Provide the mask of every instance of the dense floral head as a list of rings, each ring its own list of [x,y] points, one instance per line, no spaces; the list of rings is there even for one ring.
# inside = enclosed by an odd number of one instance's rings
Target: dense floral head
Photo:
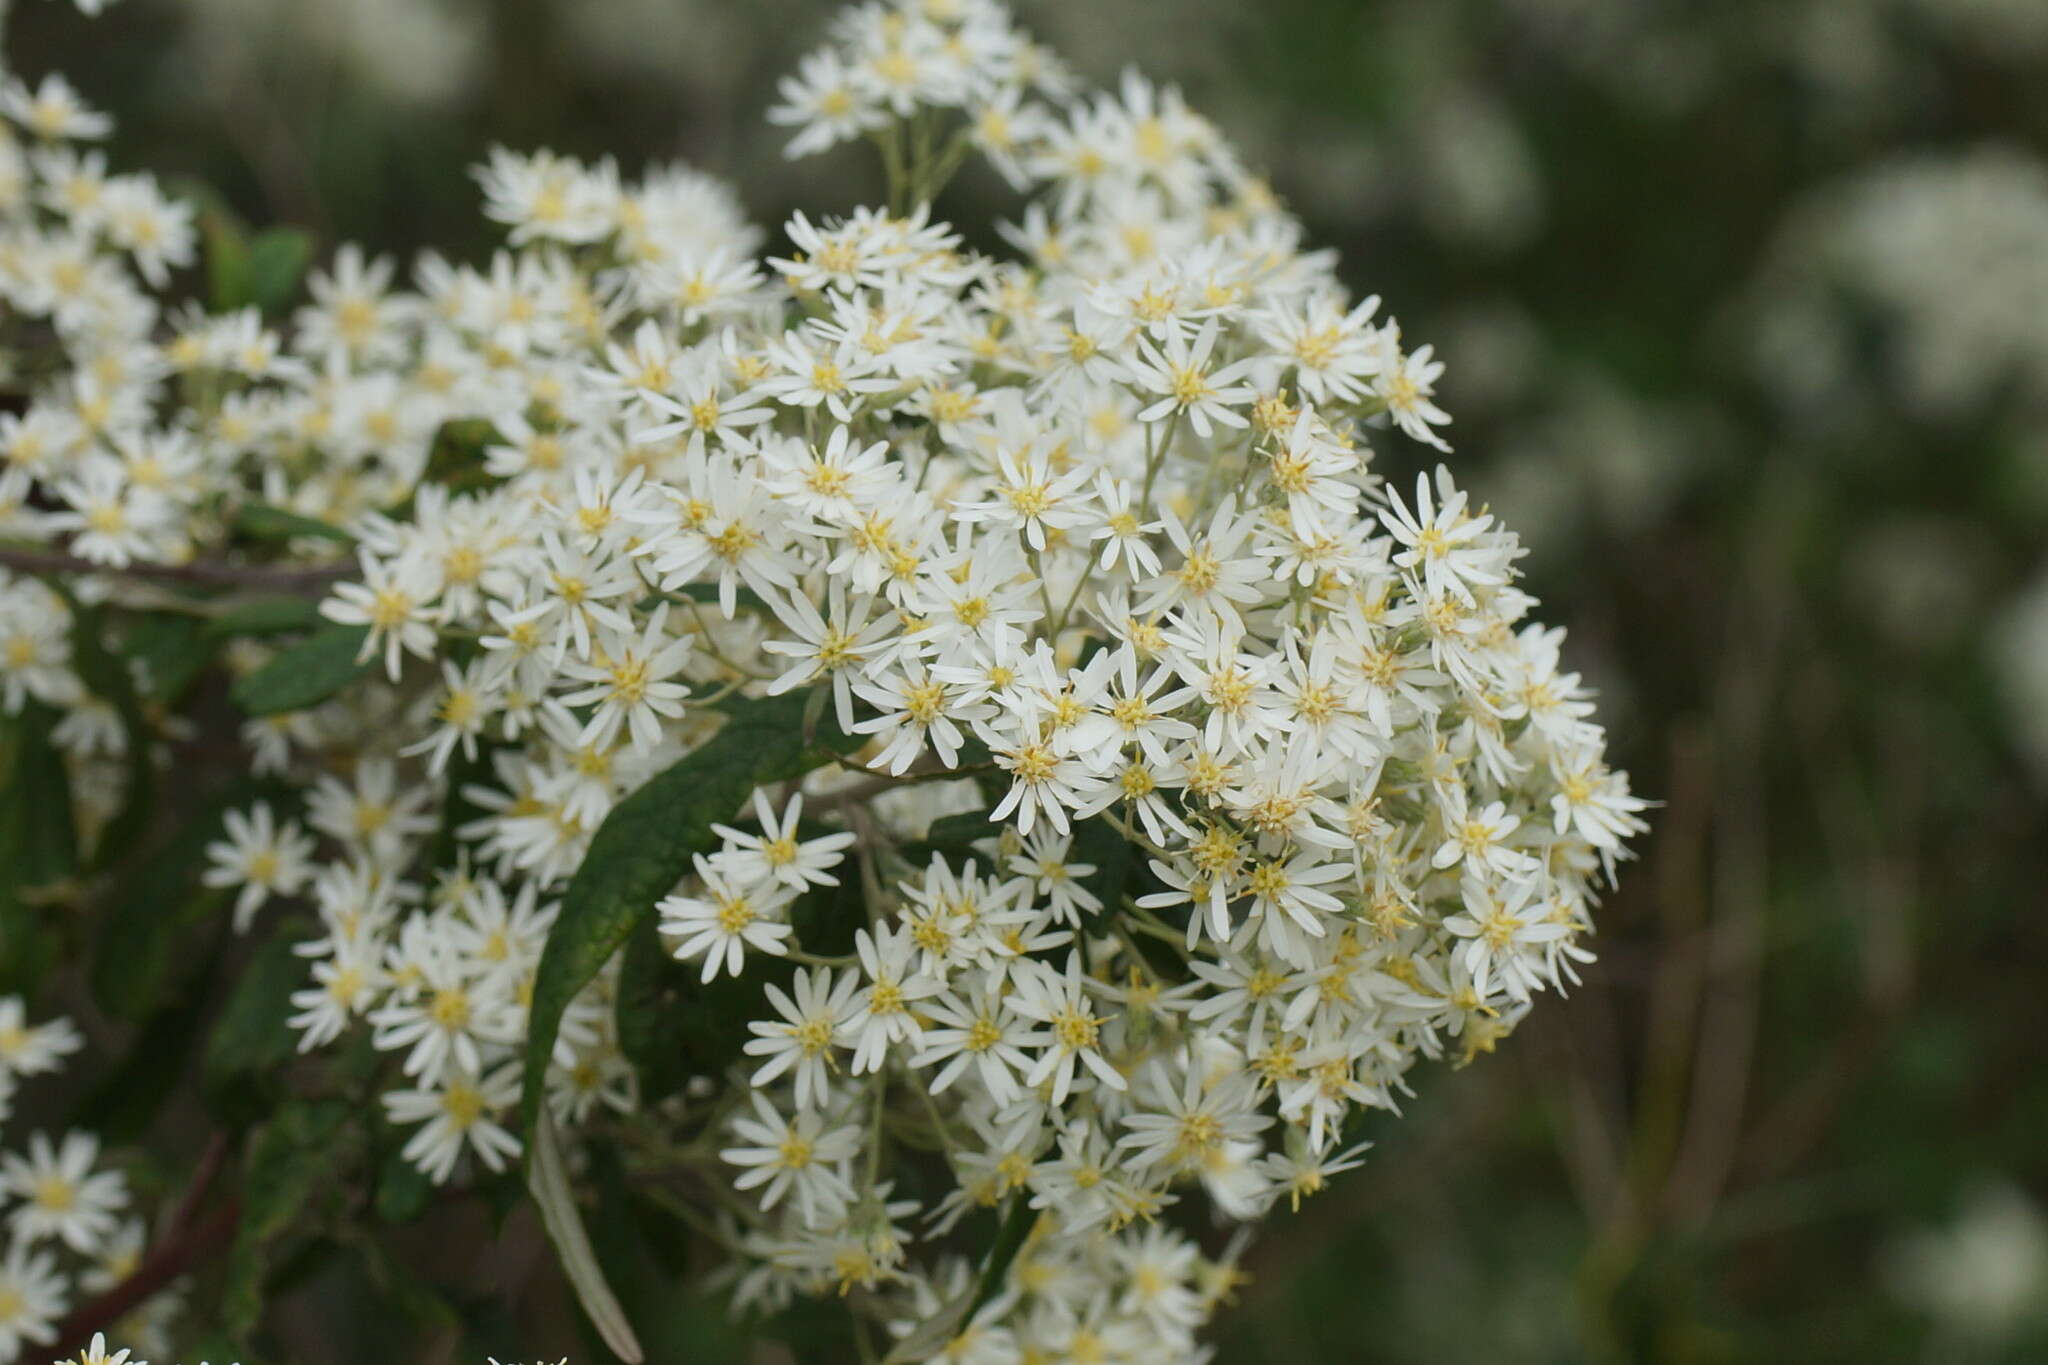
[[[89,567],[175,566],[221,556],[252,517],[287,518],[275,570],[333,578],[311,639],[279,656],[273,632],[234,643],[255,764],[289,791],[229,817],[209,874],[245,928],[275,901],[308,901],[319,918],[292,1024],[308,1051],[361,1031],[395,1059],[384,1111],[433,1180],[469,1179],[518,1159],[522,1071],[570,1142],[635,1134],[643,1178],[704,1190],[746,1310],[835,1290],[907,1340],[898,1358],[1010,1361],[1083,1348],[1180,1361],[1233,1274],[1194,1205],[1249,1223],[1352,1166],[1419,1061],[1486,1053],[1584,960],[1593,907],[1644,807],[1606,762],[1589,695],[1516,582],[1520,545],[1442,466],[1441,365],[1370,298],[1358,299],[1208,122],[1134,72],[1112,92],[1083,92],[989,0],[861,5],[780,89],[792,155],[866,138],[879,146],[892,202],[835,220],[794,216],[773,256],[723,186],[681,166],[645,172],[500,149],[477,174],[509,245],[477,268],[424,257],[402,291],[390,262],[344,248],[282,332],[252,310],[160,314],[143,285],[192,257],[190,219],[62,143],[95,134],[91,113],[19,91],[0,292],[55,325],[69,359],[0,430],[0,518]],[[73,603],[24,576],[0,586],[0,682],[8,709],[54,708],[73,761],[113,763],[68,649]],[[594,887],[622,878],[620,851],[673,869],[639,907],[641,936],[537,1023]],[[983,154],[1023,195],[1000,258],[969,250],[929,201],[968,154]],[[650,979],[746,1023],[721,1045],[707,1019],[657,1057]],[[278,693],[340,642],[335,687]],[[984,1257],[992,1208],[1016,1231],[999,1263]],[[94,591],[118,604],[147,587],[103,576]]]

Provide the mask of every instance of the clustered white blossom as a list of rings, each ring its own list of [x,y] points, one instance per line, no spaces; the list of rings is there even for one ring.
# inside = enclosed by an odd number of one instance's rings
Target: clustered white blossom
[[[78,1128],[55,1136],[39,1130],[24,1136],[10,1130],[16,1093],[23,1083],[58,1073],[84,1040],[69,1019],[59,1017],[31,1025],[21,996],[0,996],[0,1155],[0,1361],[13,1361],[56,1342],[58,1325],[74,1307],[122,1281],[137,1266],[145,1244],[145,1224],[131,1212],[125,1176],[105,1163],[97,1136]],[[137,1342],[162,1342],[168,1322],[178,1311],[178,1294],[169,1290],[152,1296],[117,1323],[116,1332]]]
[[[0,293],[17,313],[50,321],[69,358],[0,429],[0,523],[109,570],[217,554],[238,505],[257,500],[352,531],[360,565],[320,606],[329,622],[361,628],[378,676],[331,701],[243,727],[257,769],[294,780],[303,798],[235,813],[208,872],[243,928],[273,899],[309,902],[321,920],[293,1023],[308,1051],[360,1030],[392,1060],[383,1106],[434,1181],[510,1164],[531,988],[564,885],[616,803],[716,733],[724,706],[803,690],[810,718],[865,741],[849,760],[753,793],[658,910],[661,942],[701,982],[758,981],[743,1059],[645,1114],[618,1035],[616,958],[570,1007],[547,1076],[547,1104],[572,1135],[639,1116],[728,1191],[715,1201],[741,1307],[857,1288],[856,1305],[904,1338],[969,1301],[981,1249],[953,1229],[978,1210],[1028,1206],[1038,1218],[997,1294],[928,1348],[949,1361],[1189,1360],[1196,1331],[1232,1286],[1239,1240],[1205,1249],[1185,1202],[1249,1223],[1360,1161],[1366,1115],[1397,1110],[1415,1062],[1487,1052],[1583,960],[1593,905],[1645,806],[1607,764],[1588,692],[1516,583],[1517,541],[1438,467],[1391,486],[1371,468],[1376,435],[1445,450],[1432,351],[1345,287],[1274,197],[1177,93],[1129,73],[1114,93],[1084,93],[989,0],[860,5],[780,89],[792,155],[867,136],[880,145],[896,206],[787,224],[788,249],[768,258],[727,188],[695,172],[496,151],[477,175],[510,244],[479,268],[425,256],[401,290],[392,263],[345,247],[282,331],[253,313],[161,315],[142,285],[193,256],[190,213],[72,144],[105,128],[53,79],[0,102],[34,142],[0,151]],[[6,707],[105,708],[70,671],[66,601],[23,576],[0,583],[0,680]],[[968,249],[926,202],[970,150],[1030,195],[999,259]],[[452,796],[469,804],[453,864],[429,865]],[[803,905],[823,906],[843,952],[803,938]],[[229,663],[246,672],[272,647],[241,640]]]

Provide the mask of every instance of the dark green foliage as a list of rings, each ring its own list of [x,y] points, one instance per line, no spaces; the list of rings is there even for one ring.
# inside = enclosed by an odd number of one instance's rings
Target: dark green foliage
[[[368,632],[367,627],[329,624],[320,627],[307,638],[285,649],[261,668],[238,681],[231,692],[236,703],[250,715],[260,716],[305,709],[328,699],[374,667],[372,659],[358,659]]]
[[[240,1186],[241,1214],[228,1258],[220,1311],[222,1327],[238,1341],[246,1339],[258,1322],[266,1302],[265,1281],[288,1243],[301,1243],[346,1196],[347,1187],[338,1177],[345,1148],[353,1141],[349,1107],[338,1100],[293,1103],[279,1108],[252,1131],[244,1153]]]
[[[42,706],[30,703],[17,718],[0,718],[0,969],[0,991],[23,991],[39,985],[59,951],[56,931],[37,896],[70,876],[77,867],[77,840],[72,821],[69,779],[61,758],[48,739],[54,717]]]
[[[236,511],[235,530],[242,535],[261,540],[279,541],[308,536],[334,541],[345,545],[353,543],[353,537],[345,530],[328,522],[313,519],[266,503],[251,501],[242,504]]]
[[[140,699],[166,707],[179,705],[209,664],[222,634],[215,629],[216,623],[182,612],[130,613],[119,628],[119,652],[133,663]]]
[[[238,636],[260,637],[293,631],[315,629],[321,625],[317,602],[307,597],[282,596],[250,599],[206,621],[203,629],[208,638],[223,639]]]
[[[314,253],[313,237],[301,229],[286,227],[269,228],[252,236],[229,212],[217,207],[202,214],[200,221],[206,244],[206,256],[213,312],[226,312],[253,306],[272,319],[280,316],[294,299]]]
[[[728,708],[728,720],[711,741],[654,778],[614,808],[593,839],[591,849],[570,882],[540,964],[534,992],[522,1104],[522,1127],[529,1129],[542,1095],[542,1080],[566,1006],[690,869],[693,856],[708,851],[717,840],[709,825],[731,818],[754,789],[765,784],[791,780],[859,746],[856,739],[840,734],[827,716],[811,734],[805,728],[806,691],[759,701],[736,700]]]
[[[245,1119],[274,1096],[279,1082],[278,1069],[295,1055],[297,1037],[287,1022],[293,1010],[288,997],[308,982],[305,960],[292,950],[308,936],[304,922],[281,923],[246,963],[222,1013],[210,1032],[203,1067],[204,1088],[213,1107],[229,1120]]]

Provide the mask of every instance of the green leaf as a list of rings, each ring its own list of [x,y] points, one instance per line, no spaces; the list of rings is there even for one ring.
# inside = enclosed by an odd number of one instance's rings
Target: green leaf
[[[1083,916],[1083,930],[1094,932],[1104,918],[1115,913],[1133,875],[1143,875],[1136,848],[1115,828],[1100,816],[1076,822],[1073,830],[1072,857],[1077,862],[1094,865],[1095,871],[1080,879],[1082,884],[1099,899],[1103,909]]]
[[[429,1276],[402,1262],[382,1239],[367,1236],[355,1242],[372,1285],[395,1311],[397,1317],[412,1326],[419,1335],[432,1339],[455,1333],[462,1325],[462,1318],[455,1306]]]
[[[448,420],[436,431],[421,484],[435,483],[447,485],[452,492],[473,491],[492,486],[499,481],[485,469],[483,450],[498,439],[495,427],[487,420],[470,418]]]
[[[214,639],[247,636],[264,636],[298,630],[317,629],[322,623],[315,600],[303,597],[284,596],[254,599],[240,604],[205,622],[204,633]]]
[[[640,1365],[646,1356],[623,1309],[606,1280],[577,1209],[559,1147],[559,1137],[551,1114],[542,1107],[528,1130],[529,1152],[526,1167],[529,1188],[562,1268],[588,1318],[609,1350],[628,1365]]]
[[[721,604],[721,587],[714,583],[691,583],[681,587],[675,594],[701,604],[717,607]],[[767,605],[755,591],[743,585],[738,585],[735,591],[735,605],[766,611]],[[661,600],[660,594],[655,599]]]
[[[684,1050],[687,1040],[686,1024],[681,1017],[689,983],[677,962],[663,949],[653,917],[644,917],[635,923],[626,942],[619,978],[615,1013],[620,1049],[637,1071],[642,1102],[651,1104],[679,1092],[689,1075]]]
[[[101,633],[104,611],[98,608],[83,608],[73,599],[73,665],[85,684],[120,715],[126,737],[126,774],[120,807],[101,832],[89,866],[93,872],[105,871],[115,858],[133,847],[151,816],[157,776],[151,753],[153,733],[142,712],[134,678],[126,662],[107,651]]]
[[[291,811],[295,799],[288,789],[270,780],[244,779],[225,791],[212,794],[184,792],[178,805],[194,812],[157,847],[130,861],[109,899],[109,909],[96,932],[90,978],[93,994],[103,1009],[125,1019],[139,1019],[160,1006],[180,950],[193,926],[212,920],[230,898],[227,890],[203,886],[201,879],[207,866],[206,845],[223,837],[225,812],[265,799],[282,813]]]
[[[999,835],[1004,826],[1000,823],[990,821],[985,813],[976,811],[945,816],[933,821],[928,829],[925,842],[936,848],[959,848],[966,851],[973,842]]]
[[[453,750],[447,769],[445,793],[439,822],[427,849],[425,866],[431,870],[455,867],[464,847],[458,830],[488,813],[468,794],[471,787],[493,785],[494,756],[509,746],[485,740],[478,742],[474,756],[465,755],[459,746]]]
[[[239,219],[217,202],[201,212],[199,223],[205,240],[210,310],[216,313],[232,312],[248,303],[249,246],[246,231]]]
[[[234,529],[239,533],[253,538],[276,541],[305,536],[317,537],[345,544],[354,544],[354,537],[345,530],[328,522],[301,515],[267,503],[251,501],[241,504],[235,516]]]
[[[679,1218],[648,1198],[621,1161],[614,1145],[591,1145],[581,1185],[596,1194],[593,1224],[604,1230],[595,1247],[600,1266],[650,1360],[663,1363],[740,1361],[750,1357],[744,1332],[704,1292],[689,1283],[691,1232]],[[592,1332],[583,1357],[600,1365],[618,1359]]]
[[[426,1209],[434,1193],[433,1183],[415,1164],[402,1155],[402,1146],[394,1146],[379,1163],[374,1202],[374,1208],[379,1218],[390,1224],[406,1224],[419,1217]]]
[[[135,615],[121,631],[121,651],[137,668],[137,685],[142,699],[169,706],[179,701],[211,661],[217,642],[202,619],[183,612],[153,612]]]
[[[841,875],[839,885],[810,887],[790,907],[789,918],[798,940],[809,952],[823,956],[850,956],[856,952],[857,932],[867,924],[865,894],[858,875]],[[831,831],[799,827],[798,838],[811,838]]]
[[[1010,1204],[978,1279],[975,1295],[962,1320],[970,1323],[975,1313],[999,1292],[1011,1266],[1036,1223],[1038,1215],[1031,1209],[1028,1192],[1020,1191],[1011,1197]]]
[[[312,235],[298,228],[280,227],[263,231],[249,244],[242,281],[246,293],[245,304],[253,304],[268,316],[279,316],[289,307],[298,293],[301,280],[312,258],[314,246]]]
[[[828,715],[812,736],[803,725],[808,693],[798,692],[775,698],[734,701],[724,726],[705,745],[656,776],[611,811],[568,887],[539,964],[531,1010],[522,1111],[523,1128],[530,1133],[541,1101],[547,1065],[565,1008],[691,867],[692,856],[709,850],[717,840],[709,825],[731,818],[757,786],[796,778],[857,748],[860,740],[840,734]]]
[[[984,810],[944,816],[932,821],[923,839],[904,844],[898,852],[915,867],[921,869],[928,865],[934,852],[943,855],[949,863],[956,864],[971,857],[985,864],[987,857],[973,848],[974,842],[1000,835],[1003,825],[989,821]]]
[[[642,1100],[652,1101],[676,1092],[691,1075],[718,1075],[740,1058],[751,1034],[746,1022],[759,1014],[764,984],[788,988],[796,965],[783,958],[765,957],[743,977],[724,975],[703,983],[699,966],[677,961],[662,944],[653,916],[637,922],[623,950],[614,1010],[621,1048],[638,1073]],[[858,877],[842,877],[837,885],[809,887],[790,907],[789,919],[799,942],[810,952],[826,956],[850,956],[855,952],[857,931],[867,923],[864,894]],[[799,822],[797,837],[806,840],[834,832],[831,827],[805,819]]]
[[[328,699],[371,669],[371,659],[357,659],[368,636],[368,627],[329,624],[285,650],[256,671],[236,682],[231,692],[234,702],[249,714],[260,716],[306,709]]]
[[[28,895],[39,883],[64,877],[75,864],[75,841],[69,833],[68,776],[47,740],[48,715],[32,704],[16,717],[0,721],[0,965],[0,992],[26,992],[46,982],[59,950],[57,932]],[[61,810],[62,822],[51,819]]]
[[[61,947],[58,925],[34,897],[36,889],[62,882],[77,872],[78,860],[68,770],[49,738],[56,716],[40,703],[28,703],[14,718],[0,717],[0,991],[34,993],[47,984]]]
[[[260,1106],[256,1100],[276,1082],[271,1073],[296,1055],[296,1035],[287,1022],[293,1011],[289,996],[307,983],[306,961],[292,950],[305,934],[303,923],[290,921],[280,924],[273,935],[249,960],[211,1034],[203,1066],[204,1089],[210,1101],[230,1119]]]
[[[198,220],[205,241],[211,312],[224,313],[252,306],[273,317],[280,314],[293,302],[313,253],[313,237],[302,229],[283,227],[269,229],[251,238],[244,224],[213,193],[202,194],[203,207]]]
[[[224,1327],[234,1338],[246,1338],[260,1320],[265,1298],[264,1285],[280,1243],[305,1233],[311,1220],[309,1210],[334,1201],[346,1184],[338,1178],[341,1150],[350,1133],[350,1106],[337,1099],[285,1105],[253,1132],[243,1163],[240,1216],[227,1264],[220,1311]]]
[[[301,1101],[282,1107],[256,1130],[245,1157],[238,1233],[260,1240],[270,1240],[295,1226],[315,1187],[331,1182],[333,1173],[324,1160],[349,1133],[350,1106],[340,1099]]]
[[[61,881],[77,872],[78,856],[68,772],[62,757],[49,738],[57,716],[39,703],[28,703],[18,715],[0,726],[0,831],[0,866],[7,870],[0,883],[17,892]]]
[[[972,1321],[974,1317],[1000,1290],[1010,1268],[1037,1221],[1037,1214],[1031,1209],[1028,1191],[1013,1195],[974,1286],[933,1311],[927,1319],[894,1346],[882,1365],[916,1365],[942,1356],[948,1344],[956,1339]]]
[[[72,1113],[72,1126],[88,1127],[111,1143],[124,1144],[138,1140],[146,1133],[167,1101],[185,1085],[190,1058],[204,1035],[204,1024],[213,1007],[212,970],[219,951],[218,935],[200,966],[183,982],[184,988],[168,1003],[147,1012],[122,1058],[81,1097]]]

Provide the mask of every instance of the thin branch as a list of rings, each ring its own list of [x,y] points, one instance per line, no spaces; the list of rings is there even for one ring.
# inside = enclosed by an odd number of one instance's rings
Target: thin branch
[[[330,583],[359,572],[355,560],[333,561],[310,565],[244,564],[199,560],[182,564],[134,563],[117,567],[84,559],[61,551],[0,547],[0,566],[30,573],[71,573],[149,581],[161,581],[262,588],[288,592],[325,589]]]

